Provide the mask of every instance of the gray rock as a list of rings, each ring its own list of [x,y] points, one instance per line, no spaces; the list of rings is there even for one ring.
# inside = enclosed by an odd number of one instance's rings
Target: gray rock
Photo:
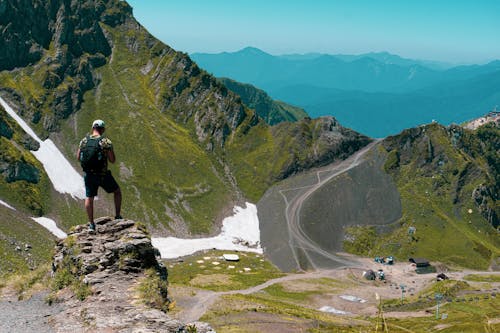
[[[73,274],[90,287],[93,293],[82,302],[73,297],[68,296],[63,302],[68,310],[54,317],[53,323],[57,332],[83,331],[91,327],[95,331],[132,332],[184,332],[185,324],[171,318],[165,313],[157,309],[150,308],[136,302],[134,289],[139,278],[144,276],[144,269],[155,268],[163,281],[167,279],[168,273],[164,265],[157,261],[154,249],[149,238],[145,232],[137,228],[135,222],[130,220],[114,220],[110,218],[101,218],[96,220],[97,232],[92,234],[85,226],[77,226],[69,234],[75,241],[60,241],[56,246],[53,265],[56,274],[67,266],[68,262],[73,263],[71,270]],[[195,323],[198,332],[212,332],[209,324]],[[168,298],[167,293],[162,293],[163,297]]]

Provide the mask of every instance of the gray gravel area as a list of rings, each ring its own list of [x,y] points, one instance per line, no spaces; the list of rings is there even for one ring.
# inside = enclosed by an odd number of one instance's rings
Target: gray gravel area
[[[62,311],[63,307],[61,304],[48,305],[45,301],[47,293],[38,293],[29,299],[20,301],[10,300],[0,300],[0,333],[25,333],[29,332],[46,333],[52,333],[56,331],[49,325],[49,320],[51,316]]]
[[[257,204],[261,235],[261,244],[267,257],[281,270],[287,272],[314,269],[331,269],[339,267],[356,265],[353,259],[344,257],[340,254],[343,250],[344,231],[346,227],[356,225],[367,225],[379,228],[388,228],[401,217],[401,204],[398,191],[391,177],[382,170],[386,158],[379,153],[376,145],[370,145],[343,161],[340,161],[325,167],[294,176],[270,188]]]

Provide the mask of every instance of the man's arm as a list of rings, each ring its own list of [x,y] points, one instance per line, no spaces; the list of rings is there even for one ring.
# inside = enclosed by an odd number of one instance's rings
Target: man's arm
[[[80,148],[78,148],[76,155],[78,161],[80,161]]]
[[[111,163],[115,163],[116,158],[113,150],[111,148],[107,153],[108,159]]]

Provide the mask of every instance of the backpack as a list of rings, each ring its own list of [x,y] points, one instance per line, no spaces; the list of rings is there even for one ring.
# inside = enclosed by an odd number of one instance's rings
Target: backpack
[[[102,137],[93,138],[88,135],[86,137],[86,144],[80,148],[80,163],[82,167],[84,172],[101,172],[105,169],[107,160],[106,161],[106,156],[101,146]]]

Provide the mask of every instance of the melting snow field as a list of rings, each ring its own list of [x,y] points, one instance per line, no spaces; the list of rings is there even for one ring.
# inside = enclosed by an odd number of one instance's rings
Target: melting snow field
[[[85,198],[85,192],[82,178],[50,139],[42,141],[23,119],[0,97],[0,103],[11,117],[12,116],[21,127],[27,133],[40,144],[40,148],[36,151],[32,151],[32,154],[43,164],[44,168],[56,191],[69,194],[73,197],[82,199]]]
[[[55,222],[55,221],[45,217],[39,217],[35,218],[32,218],[33,220],[45,228],[50,232],[60,239],[68,237],[67,236],[67,234],[59,228],[57,226]],[[1,200],[0,199],[0,204],[10,209],[15,211],[16,209],[5,202]]]
[[[259,223],[256,204],[246,203],[246,208],[236,206],[234,209],[234,215],[224,219],[221,233],[217,236],[208,238],[190,239],[182,239],[173,237],[159,238],[152,238],[152,242],[153,246],[159,249],[162,258],[175,258],[192,254],[200,250],[213,249],[254,252],[259,253],[263,253],[260,243],[260,236]]]
[[[1,200],[0,199],[0,204],[12,210],[15,210],[15,208],[11,206],[7,203]]]
[[[351,314],[348,312],[336,309],[330,306],[324,306],[320,308],[319,311],[323,312],[337,314],[342,315]]]
[[[61,239],[66,238],[67,234],[63,231],[57,227],[56,222],[51,219],[44,217],[38,217],[36,218],[32,218],[33,220],[42,226],[46,228],[46,229],[57,237]]]
[[[363,303],[367,302],[367,301],[361,298],[355,296],[349,295],[341,295],[340,298],[351,302],[356,302]]]

